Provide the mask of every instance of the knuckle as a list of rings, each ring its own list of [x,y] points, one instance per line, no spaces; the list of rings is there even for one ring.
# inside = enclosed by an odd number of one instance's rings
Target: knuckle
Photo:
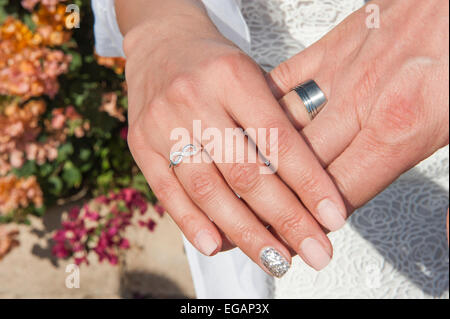
[[[156,119],[162,119],[167,117],[167,104],[162,98],[158,97],[156,97],[149,102],[143,113],[144,115],[145,123],[146,121],[145,126],[148,127],[148,124]]]
[[[233,189],[240,194],[245,194],[250,192],[256,188],[258,183],[259,177],[257,170],[256,165],[248,163],[235,163],[231,165],[229,172],[229,181]]]
[[[197,170],[193,170],[189,175],[188,179],[189,181],[189,188],[194,201],[200,202],[204,202],[212,199],[215,193],[216,187],[216,177],[212,174]]]
[[[385,136],[381,135],[378,130],[366,129],[363,136],[364,145],[363,147],[367,149],[367,154],[371,154],[371,155],[376,157],[378,160],[384,162],[388,166],[392,165],[392,162],[398,162],[394,159],[401,159],[404,155],[408,144],[393,142],[387,142]]]
[[[144,143],[144,134],[141,129],[139,124],[135,122],[135,125],[129,126],[127,136],[127,142],[131,153],[132,153],[134,157],[138,151],[143,147]]]
[[[179,218],[178,223],[179,227],[185,232],[187,231],[194,230],[196,226],[197,222],[197,218],[192,214],[184,214]]]
[[[380,134],[375,130],[367,128],[360,133],[359,149],[360,157],[357,163],[353,165],[352,169],[357,172],[370,171],[374,166],[383,167],[388,171],[398,171],[400,166],[401,167],[409,166],[408,162],[412,162],[415,160],[415,156],[410,156],[406,157],[408,145],[403,145],[388,143],[384,142],[384,137],[380,137]],[[351,186],[357,184],[358,174],[350,174],[344,165],[330,165],[328,171],[333,173],[332,176],[339,176],[334,178],[337,186],[342,194],[351,192]],[[345,175],[345,178],[340,177]]]
[[[290,238],[295,237],[300,230],[304,228],[304,218],[303,214],[295,213],[296,212],[291,212],[286,214],[286,213],[282,215],[277,218],[278,221],[276,227],[280,234],[282,234],[286,239]]]
[[[171,200],[171,199],[175,193],[178,186],[176,180],[172,178],[164,179],[158,180],[154,187],[152,187],[152,191],[153,190],[155,195],[161,203],[166,203]]]
[[[199,95],[197,82],[194,76],[190,74],[181,74],[176,77],[169,83],[165,92],[166,94],[167,101],[176,105],[194,106],[194,105],[198,104]]]
[[[420,102],[420,98],[418,95],[414,96],[408,95],[410,96],[395,94],[388,99],[388,103],[383,106],[380,111],[380,119],[387,131],[388,135],[396,135],[401,132],[410,131],[420,122],[421,114],[421,110],[423,103]]]
[[[394,144],[399,146],[410,143],[410,141],[415,140],[419,143],[424,138],[418,135],[421,131],[430,120],[430,109],[427,105],[424,95],[425,86],[423,69],[413,63],[409,62],[400,68],[397,74],[391,80],[392,85],[388,86],[384,93],[377,102],[375,110],[370,118],[369,126],[373,129],[374,133],[378,132],[377,139],[387,144]],[[418,79],[416,83],[411,83],[411,78]]]
[[[290,130],[279,123],[275,122],[267,122],[264,127],[269,128],[277,128],[277,134],[276,138],[269,135],[271,133],[270,130],[266,130],[268,135],[266,139],[269,143],[270,151],[274,150],[277,151],[279,157],[286,157],[291,152],[292,148],[292,138]]]
[[[317,174],[313,174],[312,170],[305,168],[301,170],[299,175],[300,177],[296,186],[296,191],[299,196],[302,194],[306,195],[308,198],[319,197],[321,193],[320,191],[321,187],[321,183]],[[304,197],[306,196],[301,196]]]
[[[253,72],[255,68],[254,64],[248,56],[241,51],[237,50],[218,56],[220,57],[215,58],[211,66],[214,72],[218,72],[220,74],[224,74],[228,76],[235,81],[238,81],[239,83],[244,82],[244,77],[249,71]]]
[[[250,225],[239,224],[241,225],[236,225],[235,230],[239,237],[239,241],[238,241],[240,246],[245,245],[252,245],[255,243],[258,232],[258,230],[254,227]]]

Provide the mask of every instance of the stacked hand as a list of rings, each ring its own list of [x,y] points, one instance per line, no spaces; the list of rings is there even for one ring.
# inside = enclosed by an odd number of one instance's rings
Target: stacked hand
[[[316,44],[276,68],[266,76],[254,62],[218,32],[197,0],[169,0],[158,4],[158,15],[154,14],[155,1],[139,0],[134,10],[123,1],[116,0],[119,23],[125,36],[124,48],[127,56],[126,72],[129,91],[129,143],[132,153],[154,192],[191,243],[207,256],[236,245],[266,270],[277,276],[284,275],[292,253],[298,254],[315,269],[322,269],[331,259],[332,247],[325,233],[342,228],[347,214],[368,201],[403,172],[448,143],[448,0],[418,1],[372,1],[380,6],[382,24],[380,29],[368,29],[365,24],[366,14],[364,10],[356,12]],[[227,129],[244,128],[250,137],[245,140],[245,158],[226,144],[197,152],[179,165],[168,169],[169,155],[191,143],[199,150],[209,141],[197,140],[193,122],[201,120],[202,130],[214,129],[225,134]],[[305,106],[291,88],[309,79],[315,79],[330,101],[312,123],[305,114]],[[276,174],[260,174],[266,168],[263,159],[252,163],[252,140],[261,149],[267,147],[253,129],[278,129],[277,158],[270,154],[266,156]],[[219,161],[215,156],[219,149],[232,157],[234,163]],[[189,135],[178,144],[170,136],[181,129]],[[268,132],[265,139],[273,146]]]

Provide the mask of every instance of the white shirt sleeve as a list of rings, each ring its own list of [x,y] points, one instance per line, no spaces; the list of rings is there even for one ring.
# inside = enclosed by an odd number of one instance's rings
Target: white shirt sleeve
[[[240,0],[202,0],[205,6],[211,19],[222,34],[241,48],[245,52],[249,53],[250,49],[250,33],[240,10]],[[96,52],[102,56],[113,57],[120,56],[125,57],[122,45],[123,41],[123,37],[119,29],[116,18],[114,0],[91,0],[95,18],[94,30],[95,36],[95,44]]]

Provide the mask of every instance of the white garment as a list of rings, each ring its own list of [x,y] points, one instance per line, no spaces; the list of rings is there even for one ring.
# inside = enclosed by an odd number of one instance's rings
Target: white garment
[[[185,239],[185,245],[198,298],[267,298],[274,295],[278,298],[449,298],[448,250],[445,234],[445,212],[448,205],[449,156],[447,147],[434,155],[401,177],[387,189],[353,215],[343,229],[329,236],[335,248],[333,262],[321,272],[317,272],[306,266],[296,257],[290,270],[283,278],[275,281],[266,274],[238,249],[211,258],[203,256]],[[204,0],[210,16],[221,32],[237,44],[267,70],[302,50],[317,40],[351,13],[363,5],[364,0],[242,0],[242,10],[244,21],[238,7],[238,0]],[[95,27],[97,52],[102,55],[113,56],[124,55],[121,46],[122,39],[115,20],[113,0],[92,0],[96,21]],[[249,27],[253,45],[250,50],[250,37],[245,21]]]
[[[111,57],[125,57],[122,46],[123,41],[123,37],[119,29],[117,22],[114,4],[114,0],[92,0],[92,6],[95,17],[94,29],[95,37],[95,45],[97,53],[102,56]],[[202,0],[205,6],[211,19],[216,25],[220,32],[226,37],[232,41],[244,51],[248,53],[250,50],[250,35],[246,24],[241,14],[239,6],[241,2],[240,0]]]

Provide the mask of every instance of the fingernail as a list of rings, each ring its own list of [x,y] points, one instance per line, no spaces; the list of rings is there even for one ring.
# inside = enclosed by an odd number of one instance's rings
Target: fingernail
[[[317,270],[320,270],[327,266],[331,260],[330,256],[325,250],[321,244],[315,239],[311,238],[307,238],[303,240],[300,248],[306,260],[310,266]]]
[[[204,255],[211,256],[212,253],[217,250],[218,246],[218,244],[211,234],[208,230],[201,230],[196,236],[194,241],[196,246]]]
[[[335,231],[341,228],[345,225],[345,219],[343,215],[336,205],[332,201],[328,199],[324,199],[318,204],[317,209],[318,213],[325,227],[331,231]]]
[[[262,250],[260,255],[260,259],[262,263],[273,276],[280,278],[289,270],[290,266],[289,262],[275,249],[271,247],[267,247]]]

